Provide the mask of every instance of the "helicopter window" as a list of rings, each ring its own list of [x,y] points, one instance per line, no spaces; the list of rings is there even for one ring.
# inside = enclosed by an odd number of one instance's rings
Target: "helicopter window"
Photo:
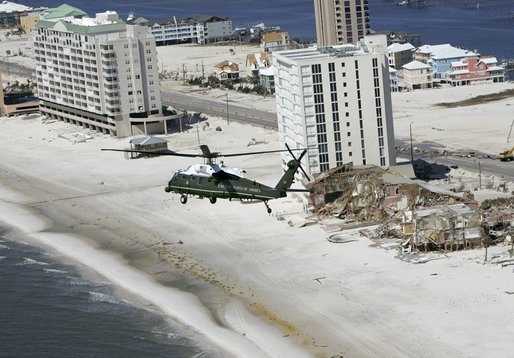
[[[181,179],[183,180],[187,180],[187,176],[185,175],[181,175]]]
[[[203,183],[204,178],[203,177],[199,177],[198,179],[198,183],[201,184]]]

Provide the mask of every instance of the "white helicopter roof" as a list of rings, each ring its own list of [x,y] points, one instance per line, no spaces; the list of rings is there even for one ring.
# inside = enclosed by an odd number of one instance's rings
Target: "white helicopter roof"
[[[208,177],[212,177],[214,174],[222,171],[239,177],[244,178],[244,174],[246,173],[243,169],[225,166],[226,165],[222,164],[194,164],[183,170],[179,170],[180,174],[201,176]]]

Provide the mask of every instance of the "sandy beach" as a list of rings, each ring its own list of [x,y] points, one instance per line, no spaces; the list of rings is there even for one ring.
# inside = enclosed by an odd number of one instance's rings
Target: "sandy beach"
[[[0,166],[0,221],[17,228],[46,247],[93,269],[128,292],[160,308],[163,313],[190,327],[224,356],[245,357],[342,357],[457,357],[510,356],[513,344],[510,311],[514,309],[514,274],[511,269],[484,263],[484,251],[479,249],[447,254],[430,254],[425,264],[407,263],[396,258],[397,252],[380,246],[353,230],[343,232],[349,242],[342,244],[331,243],[321,225],[298,227],[292,225],[304,216],[304,204],[296,194],[269,203],[275,213],[268,215],[263,204],[244,204],[222,200],[213,205],[208,200],[192,199],[182,206],[178,196],[165,193],[163,189],[172,172],[194,163],[186,158],[161,157],[126,161],[122,153],[102,152],[100,148],[124,148],[129,141],[91,132],[91,139],[80,143],[69,139],[82,128],[33,116],[0,119],[2,151]],[[435,141],[450,148],[483,150],[492,153],[502,149],[513,117],[514,98],[457,109],[436,108],[436,103],[461,100],[478,94],[499,92],[514,87],[511,83],[393,94],[396,138],[407,139],[411,123],[416,141]],[[170,150],[198,152],[198,133],[201,142],[220,152],[279,149],[277,132],[235,123],[227,126],[223,119],[209,118],[210,127],[204,131],[191,131],[167,136]],[[245,169],[250,177],[273,187],[281,176],[280,155],[269,154],[232,159],[227,164]],[[168,47],[166,55],[159,58],[170,69],[187,60],[190,68],[214,51],[224,54],[230,52],[201,46],[203,50],[187,59],[180,47]],[[170,274],[180,280],[203,283],[203,290],[173,286],[167,278]],[[490,255],[506,252],[509,247],[501,245],[490,249]],[[252,138],[268,143],[247,147]],[[240,96],[238,100],[243,103],[253,98]]]

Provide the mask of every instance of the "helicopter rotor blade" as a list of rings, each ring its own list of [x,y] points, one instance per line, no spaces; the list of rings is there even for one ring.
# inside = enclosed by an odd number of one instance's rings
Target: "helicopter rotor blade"
[[[200,157],[202,156],[198,154],[180,153],[174,152],[169,150],[163,151],[165,150],[159,151],[137,150],[121,149],[103,148],[100,150],[105,151],[113,151],[117,152],[136,153],[144,154],[163,155],[173,156],[184,157]]]
[[[296,159],[293,153],[295,151],[306,150],[304,149],[291,149],[286,145],[287,149],[261,151],[251,152],[231,153],[223,154],[219,152],[211,152],[207,145],[201,145],[200,148],[202,152],[197,154],[187,153],[179,153],[169,150],[152,151],[146,150],[128,149],[124,149],[102,148],[101,151],[112,151],[143,154],[162,155],[174,156],[181,157],[191,157],[189,158],[201,157],[206,158],[209,163],[211,163],[213,158],[224,157],[230,157],[243,156],[254,155],[283,152],[287,151]],[[304,154],[302,153],[301,158]]]
[[[309,182],[310,180],[310,178],[302,166],[300,164],[299,168],[305,176],[306,177]]]
[[[287,143],[285,143],[285,147],[286,145],[287,150],[294,159],[296,160],[296,158],[292,152],[291,148],[289,147]]]
[[[307,151],[305,148],[304,150],[301,154],[299,158],[296,160],[300,161],[301,161],[301,160],[303,157],[307,152]]]
[[[256,155],[260,154],[275,153],[288,151],[283,149],[281,150],[273,150],[265,151],[249,152],[235,153],[225,154],[219,153],[218,156],[221,157],[232,157],[239,156]],[[297,150],[303,150],[301,149],[294,149]]]

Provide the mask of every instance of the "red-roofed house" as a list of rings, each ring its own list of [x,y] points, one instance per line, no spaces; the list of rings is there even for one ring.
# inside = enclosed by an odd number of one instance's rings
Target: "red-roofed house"
[[[498,66],[496,57],[490,56],[485,56],[481,58],[477,56],[472,56],[451,63],[450,71],[445,76],[446,81],[454,86],[467,85],[480,82],[504,82],[505,78],[505,70],[502,66]]]

